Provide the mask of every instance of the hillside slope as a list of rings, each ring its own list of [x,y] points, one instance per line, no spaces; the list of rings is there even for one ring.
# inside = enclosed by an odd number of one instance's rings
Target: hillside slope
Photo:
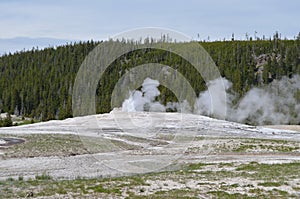
[[[72,95],[74,79],[81,64],[85,57],[99,42],[88,41],[90,42],[79,43],[53,48],[49,48],[42,50],[35,50],[0,56],[0,111],[18,115],[30,116],[40,120],[60,119],[72,117]],[[220,71],[222,76],[225,77],[233,83],[233,90],[236,94],[236,102],[248,91],[254,86],[262,86],[271,82],[284,76],[292,77],[295,74],[300,74],[300,37],[295,40],[282,40],[275,34],[272,40],[245,41],[201,42],[200,43],[212,57]],[[110,107],[110,97],[115,84],[122,75],[129,69],[137,64],[148,63],[159,63],[171,66],[185,75],[195,90],[197,95],[206,89],[205,83],[199,74],[195,73],[189,63],[178,56],[159,50],[150,50],[144,51],[138,50],[122,56],[111,64],[100,83],[97,92],[97,113],[103,113],[111,111],[114,107]],[[160,87],[161,95],[162,96],[160,100],[164,103],[177,100],[173,93],[164,87]]]

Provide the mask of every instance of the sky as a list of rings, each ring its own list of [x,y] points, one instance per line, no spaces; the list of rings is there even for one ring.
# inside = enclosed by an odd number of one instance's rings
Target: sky
[[[49,38],[49,45],[57,43],[52,39],[57,39],[59,43],[69,41],[87,40],[91,39],[96,40],[102,40],[127,30],[144,27],[158,27],[172,29],[183,33],[194,39],[217,40],[225,38],[230,39],[233,32],[236,39],[245,39],[246,34],[254,37],[254,33],[260,37],[265,36],[270,37],[277,31],[281,33],[283,37],[292,38],[300,33],[300,0],[254,0],[250,1],[236,0],[119,0],[18,0],[0,0],[0,24],[1,28],[0,35],[0,54],[4,48],[13,50],[14,41],[8,42],[4,45],[1,41],[6,41],[15,37],[34,38]],[[33,45],[40,45],[38,42]]]

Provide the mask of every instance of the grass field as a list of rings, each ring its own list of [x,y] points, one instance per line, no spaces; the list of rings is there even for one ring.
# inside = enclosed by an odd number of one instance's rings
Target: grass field
[[[78,178],[73,180],[53,179],[46,174],[35,176],[35,178],[24,180],[21,175],[18,179],[7,178],[9,179],[0,182],[0,198],[21,198],[32,193],[34,197],[43,198],[62,198],[66,197],[85,198],[202,198],[299,198],[300,188],[300,162],[296,162],[280,164],[262,164],[255,162],[244,164],[231,163],[207,164],[199,163],[183,165],[178,170],[123,177],[97,178],[90,179]]]
[[[181,163],[177,165],[172,165],[164,171],[137,175],[123,176],[100,176],[96,178],[86,178],[78,177],[74,179],[54,178],[46,172],[42,174],[38,174],[31,178],[25,178],[24,176],[8,177],[0,182],[0,198],[22,198],[29,196],[36,198],[300,198],[300,161],[264,163],[253,161],[252,162],[233,160],[229,160],[225,162],[202,162],[197,160],[192,163]],[[80,154],[110,152],[123,150],[134,151],[140,150],[143,142],[154,146],[166,145],[170,138],[169,136],[157,135],[157,139],[137,138],[133,136],[117,136],[118,139],[112,139],[108,142],[105,138],[95,138],[72,135],[48,134],[32,134],[28,135],[1,135],[1,137],[16,137],[25,139],[24,143],[3,149],[2,159],[6,159],[57,156],[62,157],[75,156]],[[186,149],[185,154],[192,157],[200,154],[203,148],[209,148],[212,154],[220,156],[228,154],[240,156],[247,155],[256,156],[260,154],[288,155],[290,154],[299,155],[299,142],[283,140],[235,138],[205,138],[200,136],[195,138],[193,144]]]

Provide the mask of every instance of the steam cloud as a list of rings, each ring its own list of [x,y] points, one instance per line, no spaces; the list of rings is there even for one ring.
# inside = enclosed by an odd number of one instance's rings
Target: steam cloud
[[[233,105],[234,95],[230,93],[232,85],[231,82],[224,78],[219,78],[207,83],[208,90],[201,92],[195,102],[193,112],[190,105],[186,100],[181,103],[173,102],[168,102],[166,106],[155,100],[160,94],[158,89],[159,81],[146,78],[142,86],[141,91],[135,91],[131,92],[129,98],[124,101],[122,105],[122,110],[127,112],[142,111],[156,111],[163,112],[168,109],[175,110],[179,112],[192,113],[211,116],[223,119],[245,123],[245,122],[259,125],[266,124],[300,124],[300,75],[296,75],[292,78],[284,77],[280,80],[275,80],[270,84],[262,88],[253,88],[242,97],[237,104]],[[224,88],[226,92],[224,96]]]
[[[143,83],[141,91],[136,90],[130,93],[130,97],[123,102],[122,107],[122,111],[129,112],[144,111],[161,112],[165,112],[166,110],[165,106],[160,103],[156,101],[155,102],[156,97],[160,95],[160,92],[157,87],[159,86],[159,82],[157,80],[149,79],[151,78],[146,78]]]
[[[208,90],[205,91],[199,94],[199,96],[195,103],[194,108],[194,113],[204,115],[214,116],[215,117],[224,119],[226,116],[226,109],[231,106],[232,101],[232,97],[233,96],[228,93],[224,93],[227,91],[231,88],[232,84],[231,82],[224,78],[219,78],[207,83]]]
[[[231,119],[240,122],[249,121],[254,122],[260,125],[263,124],[290,124],[288,123],[296,124],[300,124],[300,76],[297,75],[292,78],[284,77],[279,81],[274,80],[273,82],[264,88],[254,88],[249,91],[240,101],[237,108],[231,111],[235,111]]]

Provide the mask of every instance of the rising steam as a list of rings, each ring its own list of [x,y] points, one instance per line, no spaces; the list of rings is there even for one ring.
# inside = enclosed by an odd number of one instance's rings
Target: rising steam
[[[240,101],[237,108],[232,110],[234,114],[231,114],[235,117],[229,119],[231,119],[240,122],[248,121],[252,123],[261,124],[300,124],[300,76],[298,74],[292,78],[284,77],[279,81],[274,80],[271,84],[263,88],[254,88],[249,91]]]
[[[129,112],[144,111],[161,112],[165,112],[166,110],[165,106],[163,105],[159,102],[155,101],[158,96],[160,95],[160,91],[158,89],[159,83],[157,80],[149,79],[151,78],[146,78],[143,83],[141,91],[137,90],[134,91],[130,93],[130,97],[123,102],[122,107],[122,111]]]
[[[142,85],[141,91],[138,90],[131,92],[129,98],[124,101],[122,105],[122,110],[127,112],[142,111],[156,111],[163,112],[169,109],[174,110],[179,112],[192,113],[211,116],[218,118],[245,123],[258,124],[256,125],[269,124],[300,124],[300,76],[298,74],[292,78],[284,77],[280,80],[275,80],[270,84],[262,88],[253,88],[242,97],[237,104],[233,105],[234,94],[230,94],[232,83],[224,78],[220,78],[207,83],[208,90],[201,92],[195,102],[193,111],[190,105],[186,100],[181,103],[173,102],[168,102],[166,106],[155,100],[160,94],[158,89],[159,81],[148,78],[147,77]],[[226,93],[224,96],[224,90],[225,89]]]
[[[200,93],[198,98],[196,100],[194,107],[194,113],[197,114],[213,116],[219,118],[225,119],[227,114],[226,108],[231,107],[232,100],[232,96],[228,93],[229,92],[225,93],[227,91],[231,88],[232,84],[231,82],[224,78],[219,78],[214,80],[207,83],[208,90],[205,91]]]

